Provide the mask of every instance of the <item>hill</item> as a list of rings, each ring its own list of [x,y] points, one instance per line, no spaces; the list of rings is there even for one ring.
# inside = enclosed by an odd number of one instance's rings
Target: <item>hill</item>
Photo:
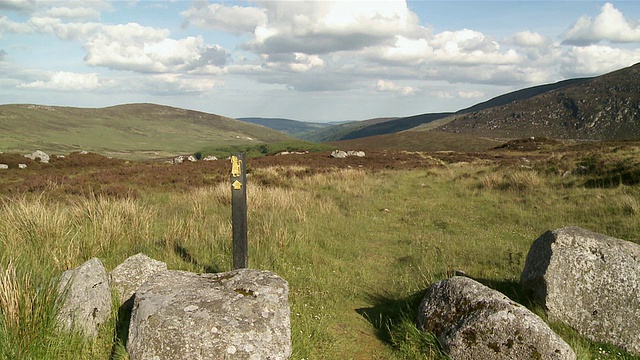
[[[333,126],[332,124],[326,123],[309,122],[278,118],[244,117],[246,118],[237,118],[237,120],[267,127],[274,130],[282,132],[294,137],[302,139],[306,134],[318,131],[325,128]]]
[[[193,152],[205,146],[218,145],[267,143],[290,140],[290,136],[264,127],[213,114],[153,104],[129,104],[97,109],[19,104],[0,105],[0,151],[26,153],[39,149],[46,152],[61,153],[84,150],[116,157],[137,159],[142,158],[158,158]]]
[[[399,119],[395,117],[386,117],[384,118],[377,118],[360,121],[355,121],[347,122],[322,129],[318,131],[306,134],[302,139],[318,142],[328,142],[342,140],[349,138],[350,134],[355,133],[370,126],[381,124]]]
[[[449,122],[437,128],[437,132],[462,133],[495,138],[515,138],[538,136],[559,139],[590,140],[619,140],[640,138],[640,128],[638,120],[640,115],[640,64],[635,65],[594,78],[578,80],[568,86],[557,88],[526,99],[513,101],[502,105],[458,115]]]
[[[449,117],[456,114],[462,114],[479,111],[498,106],[502,106],[517,101],[521,101],[552,91],[583,83],[591,79],[589,78],[582,78],[580,79],[572,79],[523,89],[499,96],[456,112],[434,113],[427,113],[407,117],[378,119],[356,122],[335,127],[327,128],[321,130],[317,132],[306,135],[307,139],[315,141],[330,141],[351,140],[365,137],[397,133],[406,130],[437,121],[442,119],[449,118],[445,123],[454,119]]]

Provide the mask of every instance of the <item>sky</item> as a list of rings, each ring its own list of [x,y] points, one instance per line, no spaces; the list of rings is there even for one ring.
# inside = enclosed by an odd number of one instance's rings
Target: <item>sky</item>
[[[632,1],[353,1],[102,1],[0,0],[0,104],[22,103],[82,107],[99,107],[146,102],[197,110],[232,117],[274,117],[316,122],[355,120],[448,111],[455,111],[511,91],[571,78],[596,76],[640,62],[640,2]]]

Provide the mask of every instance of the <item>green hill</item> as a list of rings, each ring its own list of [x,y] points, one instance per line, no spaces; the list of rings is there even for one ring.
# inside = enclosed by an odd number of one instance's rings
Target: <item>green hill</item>
[[[65,153],[84,150],[115,157],[135,159],[168,157],[178,154],[191,153],[206,146],[248,145],[291,140],[287,135],[268,128],[213,114],[153,104],[129,104],[97,109],[48,106],[25,104],[0,105],[0,151],[7,152],[30,153],[37,149],[52,153]]]

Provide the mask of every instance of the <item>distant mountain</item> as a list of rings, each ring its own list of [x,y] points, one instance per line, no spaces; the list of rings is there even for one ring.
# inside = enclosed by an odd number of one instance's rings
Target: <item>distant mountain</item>
[[[207,146],[220,145],[268,143],[289,140],[291,137],[271,129],[218,115],[153,104],[130,104],[97,109],[49,106],[26,104],[0,105],[0,151],[9,152],[30,153],[38,149],[48,152],[61,153],[84,150],[122,158],[154,158],[190,153]]]
[[[456,114],[461,114],[478,111],[497,106],[505,105],[517,101],[521,101],[551,91],[564,88],[582,83],[591,79],[589,78],[572,79],[550,84],[537,86],[516,91],[493,98],[489,100],[455,112],[435,113],[429,113],[406,117],[388,119],[388,121],[376,123],[360,124],[361,126],[351,125],[348,132],[344,131],[338,136],[332,138],[318,139],[321,141],[329,141],[348,140],[371,136],[390,134],[396,133],[440,120]],[[322,131],[326,133],[333,129],[326,129]]]
[[[640,138],[640,63],[629,67],[590,79],[578,79],[566,86],[543,92],[535,96],[476,111],[469,112],[452,117],[451,121],[437,128],[440,132],[463,133],[495,138],[515,138],[538,136],[560,139],[591,140],[606,140],[635,139]]]
[[[236,118],[238,120],[267,127],[274,130],[282,132],[297,138],[304,138],[305,135],[312,132],[316,132],[322,129],[334,126],[334,124],[327,123],[309,122],[300,121],[288,119],[278,118],[244,117],[246,118]]]
[[[367,127],[388,122],[398,118],[378,118],[360,121],[345,122],[313,132],[304,135],[303,139],[305,140],[319,142],[326,142],[342,140],[349,136],[349,134],[356,132]]]

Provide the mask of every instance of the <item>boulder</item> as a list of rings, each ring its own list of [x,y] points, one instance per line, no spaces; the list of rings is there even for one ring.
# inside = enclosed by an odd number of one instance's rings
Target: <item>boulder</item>
[[[41,163],[48,163],[50,159],[49,155],[44,152],[40,150],[38,150],[33,153],[24,156],[32,160],[36,160],[39,159]]]
[[[434,333],[438,338],[445,352],[453,359],[576,359],[575,354],[568,344],[552,331],[545,322],[526,308],[514,302],[504,295],[481,284],[470,278],[457,276],[432,284],[426,291],[419,310],[418,319],[418,328]]]
[[[27,165],[22,163],[19,163],[18,166],[18,168],[22,169],[26,169],[27,167]]]
[[[287,359],[291,353],[291,341],[287,282],[271,272],[246,269],[240,269],[218,274],[197,274],[173,270],[156,273],[136,292],[129,330],[127,349],[131,360],[144,359]]]
[[[210,155],[202,159],[204,161],[215,161],[219,159],[216,156]]]
[[[6,164],[0,164],[0,170],[4,170],[9,168],[10,167]]]
[[[184,162],[185,158],[185,157],[181,155],[179,156],[178,156],[173,159],[173,163],[176,164],[180,164]]]
[[[345,158],[347,157],[347,153],[345,151],[339,150],[335,150],[329,155],[333,158]]]
[[[143,254],[139,253],[128,258],[121,264],[112,270],[110,274],[110,283],[111,287],[119,297],[121,305],[128,303],[130,308],[133,304],[133,296],[137,289],[153,275],[158,272],[167,270],[166,263],[155,260]]]
[[[364,157],[365,157],[365,152],[363,151],[348,151],[347,154],[347,156]]]
[[[108,276],[105,268],[100,260],[96,258],[92,258],[77,268],[65,271],[62,275],[57,288],[59,297],[62,304],[57,317],[57,322],[61,329],[68,331],[76,331],[90,337],[95,337],[98,333],[98,327],[106,321],[111,312],[111,295]]]
[[[529,251],[521,278],[522,288],[531,293],[532,297],[546,308],[549,319],[562,322],[574,328],[581,334],[593,340],[614,344],[633,354],[640,355],[640,245],[595,233],[576,227],[567,227],[552,231],[548,231],[535,240]]]
[[[190,154],[187,158],[188,161],[192,162],[196,162],[198,161],[195,156],[191,155]]]

